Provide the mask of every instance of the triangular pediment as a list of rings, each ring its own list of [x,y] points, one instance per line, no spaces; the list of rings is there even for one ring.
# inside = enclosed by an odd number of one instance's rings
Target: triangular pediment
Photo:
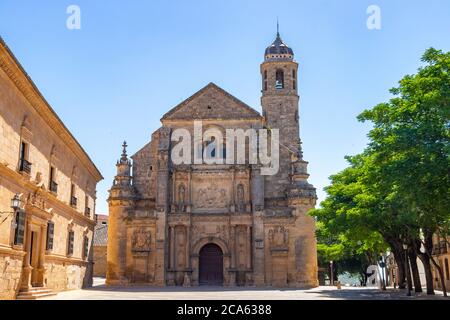
[[[175,107],[165,114],[161,120],[172,120],[209,119],[260,119],[261,115],[255,110],[213,83],[209,83],[209,84]]]

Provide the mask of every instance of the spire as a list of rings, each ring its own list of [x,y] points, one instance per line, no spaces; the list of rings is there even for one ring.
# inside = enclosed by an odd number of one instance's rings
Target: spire
[[[121,160],[125,160],[126,161],[128,159],[127,154],[127,149],[126,151],[127,145],[126,141],[124,141],[122,145],[123,149],[122,151]]]
[[[280,37],[279,30],[279,25],[278,16],[277,18],[277,37]]]

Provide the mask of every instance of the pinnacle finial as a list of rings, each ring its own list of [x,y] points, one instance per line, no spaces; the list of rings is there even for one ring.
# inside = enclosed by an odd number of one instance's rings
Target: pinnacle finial
[[[122,153],[122,159],[127,159],[127,152],[126,147],[127,149],[127,144],[125,140],[122,145],[123,148]]]
[[[279,36],[279,21],[277,16],[277,36]]]

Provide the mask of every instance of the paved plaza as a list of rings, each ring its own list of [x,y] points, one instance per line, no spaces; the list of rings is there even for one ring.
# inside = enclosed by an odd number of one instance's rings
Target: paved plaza
[[[333,287],[323,286],[307,290],[281,289],[235,288],[213,287],[193,287],[189,288],[177,287],[167,287],[163,288],[149,287],[108,287],[104,285],[104,279],[94,278],[94,287],[87,289],[62,292],[57,295],[42,299],[67,300],[372,300],[395,299],[409,300],[448,299],[443,297],[441,292],[436,292],[436,296],[428,296],[424,294],[417,294],[411,297],[406,297],[406,290],[395,290],[391,288],[386,291],[382,291],[376,288],[344,287],[340,290]]]

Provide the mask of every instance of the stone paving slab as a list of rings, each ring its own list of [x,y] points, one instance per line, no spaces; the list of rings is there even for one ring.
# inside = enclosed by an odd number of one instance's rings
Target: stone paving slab
[[[94,287],[87,289],[62,292],[55,296],[41,299],[44,300],[384,300],[389,299],[414,300],[443,299],[450,300],[449,298],[444,298],[440,292],[437,292],[436,296],[428,296],[425,294],[416,294],[411,297],[406,297],[406,290],[395,290],[390,288],[386,291],[382,291],[376,288],[344,287],[340,290],[333,287],[324,286],[306,290],[263,288],[265,289],[252,288],[197,287],[186,288],[180,287],[106,287],[101,279],[94,279]]]

